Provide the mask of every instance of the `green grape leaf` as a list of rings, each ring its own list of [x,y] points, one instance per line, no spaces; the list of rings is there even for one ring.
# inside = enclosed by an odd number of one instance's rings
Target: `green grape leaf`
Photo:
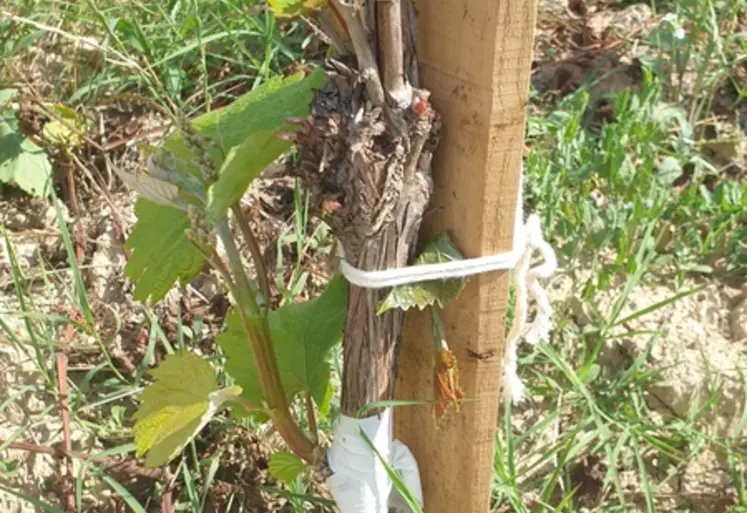
[[[157,178],[150,173],[137,170],[134,172],[128,169],[121,168],[117,168],[115,172],[129,188],[138,193],[139,197],[157,204],[163,206],[178,208],[185,211],[189,202],[187,201],[188,197],[179,187],[170,181]]]
[[[225,329],[216,338],[216,342],[226,354],[225,371],[233,378],[235,383],[242,388],[242,398],[254,405],[261,405],[264,397],[258,375],[253,354],[248,337],[243,328],[240,313],[235,309],[225,317]],[[244,409],[233,408],[234,413],[238,415],[245,415]],[[262,419],[267,418],[261,413]]]
[[[291,484],[297,476],[303,472],[305,468],[303,461],[292,453],[285,451],[281,451],[271,455],[269,463],[269,473],[275,478],[287,484]]]
[[[189,161],[146,144],[141,144],[138,149],[148,158],[145,169],[137,169],[133,170],[115,166],[115,171],[125,184],[138,193],[140,197],[160,205],[175,207],[186,211],[190,205],[202,208],[206,202],[206,188],[202,178],[182,171]]]
[[[219,180],[210,187],[208,194],[207,217],[214,221],[221,219],[232,205],[241,198],[252,181],[263,170],[291,147],[290,142],[279,139],[272,130],[263,130],[251,134],[240,144],[230,149],[219,172]]]
[[[192,440],[224,404],[241,393],[241,389],[235,386],[219,390],[215,372],[209,362],[202,358],[189,352],[178,355],[168,355],[159,367],[150,372],[155,381],[140,394],[141,405],[133,417],[135,421],[133,432],[138,458],[147,452],[146,467],[153,467],[165,464],[178,455],[187,443]]]
[[[467,279],[450,279],[448,280],[436,280],[398,286],[393,288],[382,301],[379,307],[378,314],[394,308],[405,310],[415,307],[421,310],[429,306],[436,305],[442,307],[460,294],[467,283]],[[417,258],[414,265],[431,264],[462,260],[463,256],[453,244],[447,233],[443,233],[427,244],[423,252]]]
[[[0,108],[0,182],[16,185],[30,195],[44,197],[49,195],[52,190],[52,168],[47,155],[45,151],[20,132],[19,126],[13,110],[9,108]],[[9,102],[13,96],[4,89],[0,98],[5,103]]]
[[[210,189],[207,212],[210,219],[220,219],[230,206],[242,196],[251,182],[261,171],[289,149],[291,143],[279,139],[274,133],[284,128],[289,129],[287,118],[307,116],[315,90],[324,84],[325,73],[319,68],[304,79],[300,73],[284,79],[279,78],[271,80],[225,109],[206,114],[194,120],[198,132],[216,143],[222,151],[216,162],[220,169],[218,180]],[[241,133],[242,137],[236,137],[236,133]]]
[[[257,88],[243,95],[233,103],[223,108],[210,111],[195,118],[191,121],[197,134],[208,141],[207,149],[213,158],[216,169],[221,169],[224,160],[234,147],[241,145],[246,138],[257,132],[279,130],[288,127],[286,120],[291,117],[301,117],[308,114],[315,90],[322,86],[326,76],[322,68],[318,68],[304,78],[302,73],[297,73],[288,77],[276,77],[267,81]],[[195,176],[202,176],[193,150],[180,131],[165,140],[164,149],[176,158],[181,169]]]
[[[330,372],[330,367],[327,358],[330,350],[340,339],[344,322],[347,297],[347,284],[340,274],[332,279],[325,290],[317,299],[300,303],[288,304],[277,310],[270,313],[269,320],[271,334],[278,358],[282,363],[280,373],[287,390],[291,393],[298,391],[309,391],[318,405],[324,404]]]
[[[204,258],[185,235],[185,230],[191,225],[185,211],[153,203],[140,198],[135,205],[135,212],[139,220],[126,243],[126,247],[133,250],[131,257],[125,267],[125,274],[129,279],[137,284],[133,295],[135,299],[143,301],[150,296],[153,302],[162,299],[176,281],[187,283],[197,275],[205,263]]]
[[[332,383],[329,380],[322,400],[318,405],[318,413],[320,418],[324,419],[328,418],[330,410],[331,403],[334,396],[334,392],[335,390]]]
[[[137,225],[126,245],[134,250],[133,258],[126,267],[126,275],[137,284],[135,297],[140,300],[151,296],[154,301],[161,299],[177,280],[188,281],[196,275],[205,261],[183,233],[189,224],[184,207],[206,200],[197,155],[180,131],[166,140],[162,149],[146,149],[152,165],[147,173],[129,175],[121,177],[156,205],[140,201]],[[193,124],[198,134],[206,140],[206,149],[211,155],[216,168],[221,170],[217,181],[208,191],[208,214],[212,220],[219,220],[235,200],[242,196],[254,176],[290,147],[271,133],[285,127],[287,118],[306,116],[315,90],[324,83],[325,75],[320,67],[305,78],[301,73],[285,78],[275,78],[241,97],[227,107],[206,113],[194,119]]]
[[[267,315],[282,383],[289,398],[300,392],[310,392],[317,405],[325,405],[328,401],[330,365],[327,361],[329,350],[339,341],[345,316],[346,296],[346,282],[340,275],[331,280],[323,293],[316,299],[300,303],[288,304]],[[217,337],[216,341],[227,355],[225,370],[243,390],[242,397],[253,404],[262,404],[263,395],[253,356],[238,313],[234,310],[226,319],[227,329]],[[235,409],[237,414],[242,414],[241,410]]]
[[[275,16],[280,19],[296,17],[309,14],[311,12],[322,8],[327,4],[326,0],[270,0],[269,4]]]

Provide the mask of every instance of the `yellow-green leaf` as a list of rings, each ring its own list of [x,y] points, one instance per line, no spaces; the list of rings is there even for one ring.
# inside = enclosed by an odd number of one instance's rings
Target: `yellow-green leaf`
[[[54,105],[51,109],[56,113],[59,119],[54,119],[45,124],[43,128],[43,132],[44,138],[53,144],[64,148],[71,149],[75,148],[83,144],[84,140],[83,136],[86,132],[86,120],[73,109],[62,105]]]
[[[312,11],[320,9],[326,5],[326,0],[270,0],[270,7],[277,18],[288,18],[306,15]]]
[[[146,466],[153,467],[165,464],[178,455],[187,443],[206,425],[225,402],[241,394],[241,389],[235,386],[219,390],[215,372],[209,362],[194,354],[186,352],[179,355],[169,355],[151,374],[155,381],[140,394],[141,406],[134,415],[135,425],[133,429],[137,455],[141,456],[147,452]]]
[[[0,89],[0,108],[4,108],[14,100],[18,95],[18,91],[15,89]]]
[[[290,452],[282,451],[273,454],[270,459],[269,464],[269,470],[271,475],[275,478],[287,484],[292,483],[295,478],[304,471],[305,466],[302,460]]]

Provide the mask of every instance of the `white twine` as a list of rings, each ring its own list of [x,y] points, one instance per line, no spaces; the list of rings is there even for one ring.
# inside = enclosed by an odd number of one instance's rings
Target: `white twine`
[[[349,282],[362,288],[377,289],[428,281],[459,278],[500,270],[506,270],[513,269],[525,251],[526,246],[524,230],[522,226],[523,209],[522,204],[523,198],[519,192],[516,203],[514,235],[511,251],[488,256],[433,264],[428,264],[383,270],[365,271],[354,267],[347,262],[342,254],[341,265],[341,271]],[[520,192],[523,187],[520,181]]]
[[[522,337],[527,343],[534,344],[549,337],[552,311],[548,297],[538,279],[550,277],[557,267],[557,259],[550,245],[543,239],[539,218],[531,214],[523,225],[522,198],[520,192],[517,197],[513,246],[511,251],[494,255],[445,263],[422,265],[378,271],[363,271],[352,266],[342,258],[341,263],[342,272],[348,281],[359,287],[377,289],[427,281],[460,278],[497,270],[514,270],[512,281],[515,292],[515,310],[511,328],[507,337],[504,370],[504,392],[516,403],[522,400],[524,387],[518,375],[517,349]],[[381,415],[362,419],[354,419],[341,415],[335,430],[335,438],[327,454],[333,475],[326,481],[341,513],[385,513],[391,508],[398,512],[409,510],[398,495],[392,492],[392,484],[385,470],[360,435],[361,428],[382,458],[401,474],[407,487],[422,506],[422,494],[417,463],[409,449],[398,441],[391,439],[391,409],[386,409]],[[530,297],[537,303],[537,313],[533,322],[527,326],[528,305]],[[531,258],[537,250],[544,261],[532,268]]]
[[[518,375],[517,349],[522,338],[528,343],[533,345],[542,340],[547,340],[552,326],[552,309],[546,292],[538,280],[552,275],[557,267],[556,255],[551,247],[543,238],[539,218],[532,214],[522,225],[523,212],[522,203],[523,177],[520,181],[516,204],[513,246],[511,251],[488,256],[434,264],[419,265],[386,270],[366,271],[354,267],[344,260],[344,254],[341,263],[341,271],[349,282],[363,288],[378,289],[428,281],[460,278],[500,270],[514,270],[513,281],[516,301],[512,326],[507,337],[504,370],[504,390],[515,404],[522,400],[524,387]],[[537,314],[531,325],[527,326],[529,297],[537,303]],[[543,263],[531,268],[532,255],[536,251],[541,255]]]
[[[553,274],[557,267],[556,255],[551,247],[543,238],[539,218],[533,215],[528,218],[524,227],[525,245],[524,251],[514,271],[512,282],[514,286],[515,300],[514,316],[511,328],[507,337],[504,365],[504,391],[516,405],[523,399],[524,386],[518,375],[518,346],[522,338],[528,343],[533,345],[540,341],[549,339],[549,333],[552,328],[552,309],[546,292],[538,280],[542,278],[547,278]],[[527,326],[528,301],[529,297],[535,300],[537,307],[537,313],[531,325]],[[534,267],[530,267],[532,254],[536,249],[545,261]]]

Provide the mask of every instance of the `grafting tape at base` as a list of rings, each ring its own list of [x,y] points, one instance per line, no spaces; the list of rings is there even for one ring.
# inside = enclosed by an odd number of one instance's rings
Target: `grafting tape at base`
[[[414,456],[411,452],[408,447],[398,440],[393,440],[392,450],[391,466],[400,473],[403,483],[412,496],[422,508],[423,500],[422,487],[417,462]],[[391,493],[389,502],[389,506],[397,513],[412,513],[412,510],[398,491],[395,488]]]
[[[392,442],[392,411],[389,407],[377,416],[358,419],[341,415],[335,428],[333,442],[327,453],[329,464],[334,474],[326,481],[341,513],[387,513],[390,506],[389,501],[392,488],[392,483],[382,463],[361,434],[361,428],[381,457],[402,474],[403,480],[414,497],[422,504],[422,494],[417,464],[409,449],[399,442]],[[398,511],[408,511],[397,509],[396,499],[392,505]]]

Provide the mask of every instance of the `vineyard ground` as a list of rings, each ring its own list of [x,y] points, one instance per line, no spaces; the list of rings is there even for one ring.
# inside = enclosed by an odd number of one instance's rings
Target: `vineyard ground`
[[[526,210],[537,212],[562,266],[548,284],[557,324],[548,344],[522,348],[520,369],[528,398],[518,406],[504,405],[499,416],[492,505],[495,512],[747,512],[747,2],[743,0],[672,0],[667,2],[540,0],[526,144]],[[186,348],[221,362],[214,343],[229,304],[216,276],[207,273],[172,291],[156,306],[135,302],[122,270],[128,256],[121,239],[134,226],[134,197],[111,172],[112,166],[142,166],[137,142],[157,141],[167,123],[159,110],[171,102],[190,116],[224,105],[273,74],[295,71],[324,55],[325,47],[303,22],[276,22],[259,4],[238,0],[183,2],[178,1],[16,2],[0,0],[0,89],[22,87],[30,99],[18,106],[32,134],[47,121],[33,106],[63,104],[76,108],[90,120],[86,140],[68,150],[49,153],[60,200],[53,205],[6,186],[1,189],[0,224],[8,244],[0,244],[0,512],[63,511],[66,500],[89,512],[152,511],[332,511],[331,502],[315,475],[302,476],[291,487],[274,482],[267,470],[268,455],[282,445],[273,430],[225,417],[218,418],[168,469],[148,470],[134,456],[129,422],[148,369],[171,351]],[[262,246],[271,277],[274,304],[316,297],[333,274],[332,241],[325,224],[305,215],[303,194],[280,164],[267,170],[241,202]],[[63,440],[55,350],[67,354],[71,417],[74,479],[66,479],[65,461],[47,453]],[[150,65],[164,88],[157,94],[126,60]],[[95,330],[76,329],[88,307],[95,320]],[[334,405],[319,427],[328,437],[336,411]],[[334,359],[335,382],[339,383],[339,359]]]

